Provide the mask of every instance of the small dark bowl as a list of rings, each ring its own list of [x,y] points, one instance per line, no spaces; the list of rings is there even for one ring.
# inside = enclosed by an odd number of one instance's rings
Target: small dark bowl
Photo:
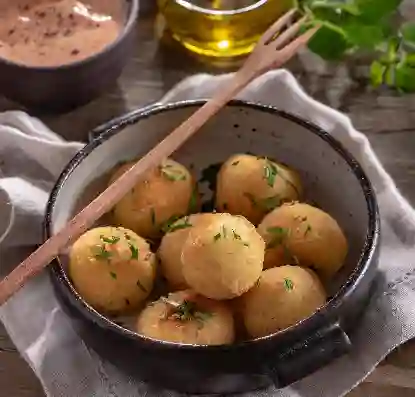
[[[204,346],[186,345],[163,342],[144,337],[117,324],[91,308],[75,290],[66,272],[64,261],[56,262],[51,268],[51,276],[57,295],[72,318],[84,340],[103,357],[138,379],[154,383],[161,387],[174,389],[189,393],[225,393],[244,392],[265,387],[273,383],[278,387],[285,386],[315,371],[350,350],[351,344],[348,333],[352,331],[369,298],[373,279],[377,271],[380,225],[376,198],[369,181],[361,167],[337,140],[321,129],[295,116],[270,107],[234,100],[172,157],[188,166],[200,177],[207,168],[211,170],[232,154],[247,152],[270,157],[292,166],[300,172],[307,197],[335,217],[345,232],[350,245],[349,255],[342,271],[328,287],[331,298],[323,307],[310,317],[289,328],[269,336],[227,346]],[[142,156],[173,129],[200,107],[205,101],[190,101],[139,110],[112,121],[92,132],[90,143],[75,156],[62,173],[50,197],[45,221],[47,237],[60,230],[72,215],[75,203],[87,185],[121,161]],[[202,192],[208,200],[209,188],[206,183],[201,183]]]
[[[124,29],[118,38],[101,51],[83,60],[72,63],[54,67],[33,67],[12,62],[0,57],[0,94],[32,110],[59,112],[66,111],[85,104],[98,96],[113,85],[121,73],[131,54],[135,43],[135,35],[139,4],[139,0],[125,0],[127,7],[127,15]]]

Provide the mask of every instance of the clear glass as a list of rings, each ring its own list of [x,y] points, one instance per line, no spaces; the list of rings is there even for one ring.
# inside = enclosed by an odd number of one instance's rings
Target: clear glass
[[[235,57],[250,53],[261,34],[293,4],[293,0],[158,0],[159,11],[165,22],[167,28],[175,39],[191,51],[201,55],[212,57]]]

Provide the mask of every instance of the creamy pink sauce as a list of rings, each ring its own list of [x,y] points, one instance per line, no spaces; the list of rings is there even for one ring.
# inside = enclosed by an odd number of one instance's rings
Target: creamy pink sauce
[[[83,1],[67,0],[0,0],[0,57],[21,64],[29,66],[58,66],[81,60],[99,52],[117,39],[123,29],[126,15],[126,0],[87,0]]]

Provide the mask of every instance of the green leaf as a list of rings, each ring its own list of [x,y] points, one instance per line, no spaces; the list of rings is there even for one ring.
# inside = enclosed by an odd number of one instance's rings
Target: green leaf
[[[359,15],[359,9],[357,5],[353,2],[338,1],[316,0],[312,2],[309,6],[311,10],[315,11],[318,9],[329,9],[334,10],[337,12],[345,12],[354,15]]]
[[[371,66],[370,70],[370,74],[371,82],[374,87],[377,87],[383,84],[384,81],[384,77],[387,67],[380,62],[378,61],[374,61]]]
[[[412,67],[406,63],[402,63],[397,66],[395,70],[395,83],[396,87],[404,92],[415,92],[415,67]]]
[[[415,46],[415,23],[413,22],[408,22],[403,25],[401,29],[402,36],[406,43],[410,44]]]
[[[406,65],[411,66],[409,67],[415,68],[415,53],[411,53],[406,55],[405,60]]]
[[[396,12],[403,0],[355,0],[355,5],[359,8],[361,17],[368,22],[372,22],[376,23],[384,18],[389,16]]]
[[[344,54],[349,47],[350,49],[350,44],[345,37],[340,31],[328,26],[327,26],[326,22],[316,33],[310,41],[308,45],[309,49],[324,59],[329,60],[337,60],[341,58]]]
[[[354,45],[363,48],[374,48],[385,40],[385,35],[384,30],[382,24],[370,25],[365,25],[363,21],[360,22],[360,24],[358,20],[345,25],[343,28],[347,36],[348,41]]]

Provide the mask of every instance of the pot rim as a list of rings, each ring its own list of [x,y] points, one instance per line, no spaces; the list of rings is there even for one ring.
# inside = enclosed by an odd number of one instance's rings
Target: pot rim
[[[98,52],[92,54],[88,57],[77,61],[55,66],[30,66],[23,63],[15,62],[3,57],[0,57],[0,62],[6,65],[24,70],[43,73],[52,72],[56,72],[74,69],[99,59],[107,54],[124,41],[125,37],[133,30],[137,21],[139,10],[139,0],[124,0],[127,6],[129,6],[125,21],[121,32],[115,40],[110,43]]]
[[[53,280],[58,282],[78,303],[78,310],[82,311],[82,315],[100,326],[130,339],[138,340],[148,347],[155,348],[186,350],[234,350],[251,345],[255,345],[296,332],[306,335],[311,331],[321,327],[321,321],[327,318],[334,318],[333,322],[337,321],[336,309],[353,291],[360,282],[371,264],[379,243],[380,221],[378,206],[376,196],[370,181],[361,166],[341,143],[320,127],[295,115],[272,106],[241,100],[232,100],[225,106],[247,108],[276,115],[286,119],[303,127],[323,140],[345,160],[358,180],[366,200],[368,215],[368,224],[364,245],[357,265],[333,297],[326,302],[321,308],[309,317],[285,329],[266,336],[236,343],[231,345],[202,345],[182,344],[157,340],[149,337],[144,336],[120,326],[90,306],[77,292],[59,261],[55,260],[50,269],[50,273]],[[93,150],[128,126],[155,115],[174,110],[201,106],[206,102],[205,98],[198,100],[188,100],[165,104],[156,104],[130,112],[103,124],[90,132],[90,140],[72,159],[66,166],[59,177],[48,199],[44,221],[45,238],[49,238],[52,234],[52,215],[57,197],[66,181],[77,167]]]

